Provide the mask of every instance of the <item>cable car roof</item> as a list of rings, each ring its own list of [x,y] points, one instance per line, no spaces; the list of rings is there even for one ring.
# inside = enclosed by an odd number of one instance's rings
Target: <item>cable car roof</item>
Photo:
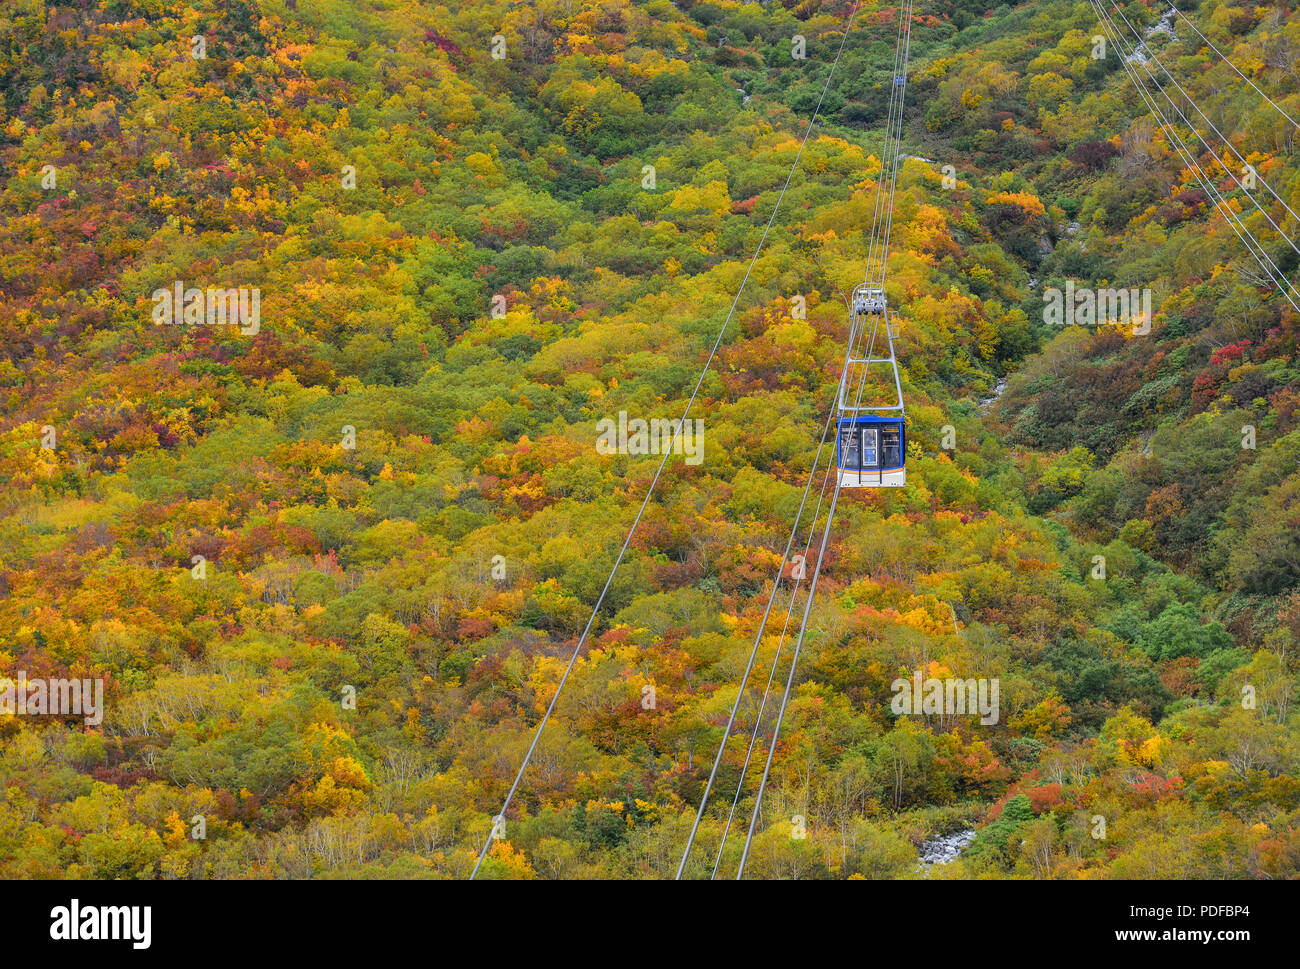
[[[838,422],[840,426],[851,424],[887,424],[902,425],[905,421],[904,416],[888,416],[865,414],[855,415],[855,416],[839,418]]]

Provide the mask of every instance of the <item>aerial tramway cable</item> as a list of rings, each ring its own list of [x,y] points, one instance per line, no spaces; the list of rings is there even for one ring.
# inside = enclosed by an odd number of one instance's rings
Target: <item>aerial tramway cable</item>
[[[694,404],[765,243],[818,117],[849,32],[847,27],[814,111],[781,190],[726,317],[720,329],[680,420],[674,424],[673,434],[660,462],[582,633],[570,657],[552,698],[537,727],[523,761],[479,853],[470,878],[475,879],[497,833],[497,822],[505,820],[506,813],[521,783],[536,748],[587,639],[636,529],[645,511]],[[849,20],[849,27],[859,8],[856,4]]]
[[[1191,28],[1233,71],[1253,89],[1284,118],[1288,121],[1293,128],[1300,132],[1300,124],[1275,102],[1269,95],[1259,88],[1216,46],[1198,29],[1194,23],[1179,10],[1171,4],[1171,10]]]
[[[1089,0],[1099,18],[1101,25],[1114,44],[1122,66],[1145,103],[1188,168],[1196,173],[1198,180],[1208,196],[1220,210],[1228,224],[1262,268],[1271,283],[1278,283],[1278,290],[1289,303],[1300,312],[1300,307],[1282,284],[1289,284],[1267,252],[1240,219],[1202,168],[1171,122],[1167,120],[1154,98],[1147,92],[1145,84],[1128,62],[1123,39],[1116,25],[1108,17],[1103,5],[1104,0]]]
[[[719,843],[712,871],[711,878],[716,879],[733,820],[743,792],[745,781],[760,731],[768,700],[779,666],[779,662],[803,576],[802,567],[791,589],[790,599],[780,636],[776,645],[766,685],[755,717],[736,788]],[[835,467],[833,443],[814,512],[801,562],[806,564],[811,549],[822,504]],[[825,444],[825,435],[819,448],[809,480],[811,484]],[[828,415],[828,429],[836,411],[832,406]],[[796,519],[796,526],[802,516]]]
[[[872,230],[869,239],[866,278],[883,280],[885,271],[877,266],[885,258],[897,177],[897,170],[903,116],[902,112],[907,59],[910,46],[911,0],[901,10],[891,87],[885,144],[882,151],[881,169],[873,211]],[[678,868],[677,879],[682,877],[716,778],[717,772],[729,740],[739,705],[743,699],[771,611],[772,599],[770,599],[755,636],[755,645],[741,680],[739,690],[715,757],[713,766]],[[798,580],[792,591],[785,624],[772,661],[773,665],[754,726],[735,796],[714,866],[715,876],[719,866],[727,835],[742,789],[755,742],[780,660],[791,614],[797,601]],[[853,313],[845,359],[835,403],[830,407],[829,418],[844,410],[843,395],[853,377],[854,348],[862,341],[867,341],[867,361],[874,351],[876,333],[880,321],[877,317],[868,342],[864,317],[854,302],[851,306]],[[813,539],[826,487],[824,483],[809,533],[809,550]],[[865,367],[857,389],[855,405],[860,405],[867,374]],[[818,462],[815,458],[805,490],[805,497],[816,474]],[[791,532],[791,541],[800,528],[803,504]],[[842,482],[836,460],[836,495]],[[824,550],[824,541],[815,569],[819,569]],[[897,386],[897,363],[893,361],[892,343],[891,354]],[[774,584],[773,597],[781,575],[779,571]],[[787,560],[782,559],[782,572]],[[828,476],[832,466],[828,464]]]
[[[761,810],[763,798],[793,685],[815,595],[844,478],[836,471],[835,485],[822,534],[789,668],[768,747],[763,773],[758,785],[742,852],[735,876],[736,880],[742,880]],[[873,322],[867,348],[867,359],[871,357],[881,319],[876,318]],[[865,369],[856,398],[860,402],[865,379]],[[846,370],[842,380],[848,379],[847,359],[852,353],[851,345],[846,354]],[[888,254],[882,252],[882,261]],[[814,517],[813,528],[815,532],[816,521]]]
[[[855,299],[852,309],[852,324],[836,401],[840,412],[844,413],[844,392],[853,378],[853,363],[858,358],[864,364],[854,397],[853,414],[862,409],[862,400],[882,318],[890,345],[890,359],[898,387],[897,361],[893,349],[887,305],[883,301],[883,290],[896,191],[910,35],[912,2],[908,0],[900,9],[900,29],[895,54],[895,67],[891,85],[891,106],[870,241],[865,279],[881,290],[882,302],[878,313],[862,313]],[[840,494],[845,481],[837,458],[835,482],[789,666],[768,747],[763,773],[759,782],[736,875],[737,881],[743,877],[762,807],[762,803],[804,642]],[[772,666],[775,673],[786,634],[784,628]],[[865,357],[854,358],[854,350],[860,340],[865,346]],[[770,675],[763,702],[764,708],[773,683]],[[810,536],[816,532],[818,518],[814,515]],[[867,334],[867,315],[871,318],[870,335]],[[792,594],[790,609],[794,608],[796,597]],[[761,715],[754,728],[756,734],[761,722]]]
[[[757,658],[763,632],[780,584],[779,572],[757,633],[741,682],[741,687],[732,706],[724,732],[722,743],[712,766],[675,878],[681,879],[719,769],[725,746],[736,718],[739,707],[744,695],[744,689]],[[810,124],[809,133],[818,116],[822,104],[840,59],[860,5],[855,5],[849,16],[841,42],[825,82]],[[812,482],[817,463],[815,458],[782,560],[782,570],[789,557]],[[833,422],[833,408],[822,434],[822,447]]]
[[[1122,65],[1146,105],[1189,170],[1193,172],[1207,195],[1223,215],[1229,226],[1260,265],[1271,284],[1288,283],[1263,246],[1235,212],[1201,166],[1172,123],[1160,109],[1153,95],[1149,94],[1137,71],[1130,66],[1123,41],[1117,27],[1107,16],[1100,0],[1090,0],[1103,28],[1113,40]],[[1300,309],[1284,286],[1279,285],[1279,290],[1292,306]]]
[[[732,802],[719,843],[711,878],[716,879],[738,805],[744,789],[744,784],[761,729],[763,718],[780,663],[797,599],[797,593],[802,575],[793,588],[786,615],[773,658],[760,705],[752,728],[748,745]],[[818,503],[813,514],[803,561],[808,562],[822,503],[832,473],[837,471],[833,455],[828,463]],[[833,406],[829,412],[832,416],[838,412]],[[874,347],[874,331],[869,345]],[[856,399],[861,400],[861,385]],[[879,326],[878,319],[873,330]]]
[[[1255,198],[1251,191],[1221,159],[1205,137],[1200,134],[1187,116],[1159,82],[1149,63],[1141,61],[1153,83],[1187,126],[1197,137],[1224,170],[1247,195],[1255,206],[1265,217],[1276,232],[1300,255],[1300,248],[1286,233]],[[1147,49],[1153,59],[1177,89],[1234,156],[1244,165],[1249,164],[1200,107],[1190,93],[1186,91],[1152,49],[1148,45]],[[1254,176],[1300,225],[1300,217],[1257,171]],[[1121,18],[1135,37],[1142,43],[1142,36],[1118,6],[1113,6],[1113,12]]]
[[[789,553],[794,538],[801,524],[808,494],[825,448],[826,435],[837,411],[833,405],[829,411],[820,446],[814,460],[780,568],[774,580],[773,590],[755,636],[755,644],[725,731],[690,835],[684,850],[676,878],[682,877],[727,742],[731,737],[731,729],[748,681],[786,563],[791,561]],[[756,715],[736,789],[719,844],[711,877],[716,878],[727,839],[743,789],[767,703],[779,664],[803,575],[801,570],[795,578],[784,624],[774,653],[767,683]],[[801,562],[807,562],[831,475],[835,468],[833,450],[826,469]]]

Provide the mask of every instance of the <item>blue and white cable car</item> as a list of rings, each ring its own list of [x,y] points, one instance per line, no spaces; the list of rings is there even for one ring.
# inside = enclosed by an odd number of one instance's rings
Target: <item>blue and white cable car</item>
[[[855,290],[850,305],[852,316],[849,349],[839,395],[836,452],[839,486],[844,488],[900,487],[906,485],[906,418],[894,345],[898,319],[889,311],[883,287],[862,285]],[[891,372],[896,399],[894,403],[862,403],[868,369],[874,364]],[[889,356],[872,356],[874,349],[883,334]],[[854,356],[854,349],[860,342],[868,345],[865,357]]]
[[[904,418],[872,415],[859,415],[838,419],[837,461],[842,487],[892,487],[906,485],[905,457],[906,451],[906,431]]]

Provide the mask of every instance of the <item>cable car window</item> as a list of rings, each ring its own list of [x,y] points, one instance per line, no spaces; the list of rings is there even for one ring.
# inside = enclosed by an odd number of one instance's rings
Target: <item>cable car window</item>
[[[859,467],[859,440],[857,430],[847,429],[841,432],[841,467],[855,469]]]
[[[873,428],[862,428],[862,462],[860,466],[864,468],[871,468],[878,467],[877,458],[877,431]]]
[[[901,442],[901,430],[897,428],[881,428],[881,467],[889,469],[902,467]]]

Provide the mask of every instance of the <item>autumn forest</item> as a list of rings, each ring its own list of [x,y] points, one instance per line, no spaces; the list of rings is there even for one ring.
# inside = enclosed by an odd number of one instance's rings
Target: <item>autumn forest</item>
[[[864,2],[693,0],[7,0],[0,12],[0,874],[4,879],[659,879],[694,878],[801,879],[1294,879],[1300,876],[1300,310],[1300,126],[1300,22],[1292,0],[1132,0],[1102,21],[1090,0]],[[848,296],[864,277],[884,163],[900,12],[911,21],[886,285],[906,413],[906,486],[842,491],[823,554],[792,561],[787,545],[818,459],[851,337]],[[1059,323],[1043,307],[1065,288],[1146,292],[1153,310],[1143,327]],[[995,712],[919,702],[930,682],[992,684]],[[680,419],[690,402],[688,451],[631,446],[630,426]],[[1135,78],[1186,115],[1164,127]],[[68,682],[87,685],[86,710],[54,709]]]

